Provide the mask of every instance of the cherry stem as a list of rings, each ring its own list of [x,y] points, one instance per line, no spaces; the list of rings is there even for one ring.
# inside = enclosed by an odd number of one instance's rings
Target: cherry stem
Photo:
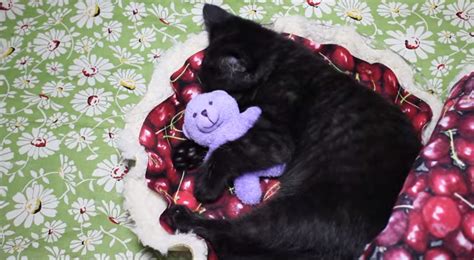
[[[455,192],[454,195],[454,196],[458,198],[466,204],[472,209],[474,209],[474,205],[472,204],[467,200],[459,194]]]
[[[410,205],[397,205],[392,208],[394,209],[414,209],[414,206]]]
[[[174,79],[170,79],[170,82],[173,83],[180,79],[180,77],[182,77],[190,65],[189,63],[186,63],[185,69]]]
[[[319,52],[318,54],[322,56],[326,62],[333,67],[339,72],[347,74],[350,74],[348,73],[347,72],[340,69],[326,56],[323,54]]]
[[[451,158],[453,159],[455,164],[460,168],[464,170],[466,166],[464,162],[460,160],[456,152],[454,144],[453,131],[454,130],[449,130],[445,132],[449,134],[448,135],[450,140],[450,142]]]

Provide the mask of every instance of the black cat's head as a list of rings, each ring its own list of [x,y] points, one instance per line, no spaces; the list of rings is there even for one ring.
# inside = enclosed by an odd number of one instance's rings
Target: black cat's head
[[[210,91],[221,89],[233,94],[244,93],[249,90],[254,88],[266,75],[270,69],[268,63],[270,59],[269,49],[277,35],[276,33],[264,28],[260,25],[251,21],[243,19],[229,13],[217,6],[206,4],[203,10],[203,15],[206,29],[209,34],[209,43],[199,76],[205,90]]]

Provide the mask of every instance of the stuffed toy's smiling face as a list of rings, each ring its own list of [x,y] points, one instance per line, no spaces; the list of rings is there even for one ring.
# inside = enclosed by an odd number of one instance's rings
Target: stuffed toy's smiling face
[[[208,145],[212,138],[213,133],[218,129],[222,127],[222,125],[234,118],[238,117],[240,113],[237,102],[229,95],[226,92],[219,90],[211,92],[200,94],[194,97],[187,105],[184,117],[184,121],[183,130],[185,135],[199,144],[204,145]]]

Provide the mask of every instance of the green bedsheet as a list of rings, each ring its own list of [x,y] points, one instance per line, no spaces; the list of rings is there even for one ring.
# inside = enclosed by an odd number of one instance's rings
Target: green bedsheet
[[[360,32],[373,38],[380,44],[391,48],[411,62],[428,89],[443,99],[449,83],[465,64],[474,63],[473,32],[474,4],[468,0],[391,1],[333,0],[256,0],[234,1],[211,0],[205,1],[154,1],[46,0],[25,1],[0,0],[0,259],[13,258],[47,259],[60,258],[140,259],[159,256],[149,249],[144,249],[128,227],[132,224],[122,206],[122,178],[129,168],[120,159],[114,140],[123,123],[123,117],[145,93],[155,62],[159,61],[161,54],[175,42],[185,40],[188,34],[202,31],[201,10],[204,2],[214,3],[244,17],[266,23],[279,16],[299,14],[326,24],[353,25]]]

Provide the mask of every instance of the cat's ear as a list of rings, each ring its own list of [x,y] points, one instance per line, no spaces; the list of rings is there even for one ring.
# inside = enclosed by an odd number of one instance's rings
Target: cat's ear
[[[203,10],[203,17],[205,25],[207,31],[209,31],[216,25],[220,24],[232,16],[232,15],[227,12],[223,9],[215,5],[207,4],[205,4]]]

